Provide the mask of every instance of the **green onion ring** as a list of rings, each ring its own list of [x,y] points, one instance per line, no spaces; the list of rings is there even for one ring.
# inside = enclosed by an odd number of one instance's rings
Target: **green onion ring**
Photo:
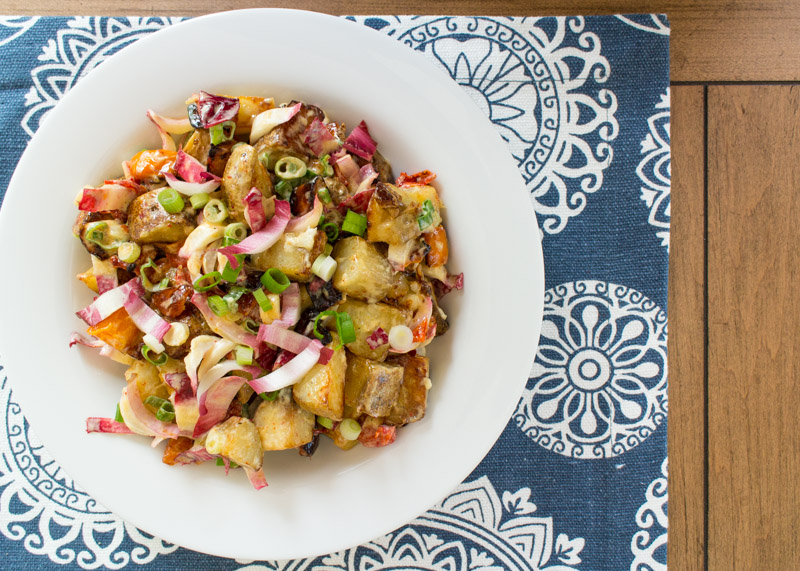
[[[217,271],[213,271],[199,277],[193,282],[193,286],[196,291],[201,293],[208,291],[217,285],[221,282],[223,278],[221,273]],[[200,285],[206,280],[211,280],[211,283],[207,285]]]
[[[144,344],[142,347],[141,352],[146,361],[155,366],[159,366],[163,365],[167,362],[168,358],[167,353],[160,353],[157,359],[154,360],[150,355],[151,349],[148,345]]]
[[[290,282],[287,276],[278,268],[269,268],[261,277],[260,282],[272,293],[279,294],[289,287]]]

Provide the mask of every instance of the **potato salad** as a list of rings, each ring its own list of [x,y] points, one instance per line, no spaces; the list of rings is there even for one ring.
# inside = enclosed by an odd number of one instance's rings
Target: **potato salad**
[[[439,302],[443,295],[463,287],[463,276],[448,273],[448,238],[442,219],[444,206],[429,171],[395,176],[364,121],[350,129],[310,103],[293,101],[279,105],[270,97],[216,95],[202,91],[188,98],[184,117],[166,117],[148,109],[147,116],[160,134],[161,147],[142,150],[123,163],[119,178],[83,188],[75,199],[79,212],[72,231],[88,252],[87,270],[77,276],[97,297],[76,314],[88,324],[88,334],[73,333],[70,343],[90,347],[126,366],[117,408],[109,402],[109,416],[87,418],[87,432],[143,435],[163,444],[163,463],[174,465],[215,462],[226,470],[241,467],[256,490],[267,484],[262,466],[265,452],[293,448],[310,458],[324,435],[344,451],[356,446],[381,447],[394,442],[401,427],[424,418],[431,381],[425,347],[450,327]]]

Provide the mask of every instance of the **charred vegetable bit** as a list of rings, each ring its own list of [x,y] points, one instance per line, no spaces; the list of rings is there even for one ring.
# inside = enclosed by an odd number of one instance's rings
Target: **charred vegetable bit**
[[[276,107],[273,98],[214,94],[202,91],[187,99],[186,118],[170,119],[148,110],[147,116],[157,125],[163,148],[141,150],[123,164],[122,177],[82,188],[73,232],[93,258],[79,278],[93,291],[93,302],[77,314],[87,322],[92,341],[85,343],[128,367],[114,418],[90,425],[92,432],[144,435],[168,440],[161,460],[170,466],[213,461],[226,469],[243,467],[256,490],[266,485],[262,464],[265,451],[291,449],[311,458],[324,435],[339,449],[386,446],[394,442],[400,427],[424,418],[431,381],[424,347],[450,327],[439,301],[444,292],[463,288],[463,275],[448,273],[449,244],[442,219],[443,205],[430,170],[395,178],[363,120],[350,130],[314,105],[294,100]]]

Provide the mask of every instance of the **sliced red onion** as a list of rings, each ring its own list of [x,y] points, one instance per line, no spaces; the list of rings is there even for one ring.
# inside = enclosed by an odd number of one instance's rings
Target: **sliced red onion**
[[[251,334],[235,323],[215,315],[208,305],[205,295],[195,292],[190,301],[200,310],[209,326],[217,334],[236,343],[246,345],[254,349],[257,354],[259,351],[259,342],[256,335]]]
[[[253,389],[258,393],[275,391],[291,385],[301,380],[308,372],[319,360],[321,351],[323,347],[319,340],[312,340],[306,348],[285,365],[274,371],[262,377],[256,378],[248,382]]]
[[[190,379],[193,392],[196,394],[199,382],[198,377],[198,368],[207,352],[214,346],[219,339],[218,337],[209,335],[199,335],[191,340],[190,351],[184,359],[186,373]]]
[[[306,129],[304,133],[303,140],[317,156],[330,155],[337,151],[341,146],[341,142],[332,134],[330,130],[319,118],[315,118],[311,124]]]
[[[245,207],[245,211],[244,215],[247,222],[253,232],[257,232],[263,229],[267,223],[266,218],[266,214],[263,199],[263,195],[257,187],[253,187],[243,199]]]
[[[69,347],[71,348],[76,344],[80,344],[88,347],[95,348],[103,348],[106,344],[98,339],[92,336],[88,338],[77,332],[73,332],[70,336]]]
[[[369,188],[348,197],[339,203],[338,208],[343,215],[349,209],[357,213],[364,214],[366,211],[370,200],[374,192],[374,188]]]
[[[130,291],[123,305],[128,312],[131,318],[140,330],[155,337],[160,343],[164,336],[170,328],[170,324],[149,307],[139,295],[134,291]]]
[[[351,182],[351,186],[355,194],[365,191],[370,188],[379,175],[371,163],[370,163],[363,166],[353,178]]]
[[[311,344],[313,340],[297,332],[272,324],[262,324],[259,329],[258,339],[263,342],[269,343],[292,353],[299,354]]]
[[[370,136],[366,123],[362,120],[353,130],[344,142],[344,148],[370,162],[376,150],[377,144]]]
[[[136,189],[118,184],[108,184],[108,183],[98,188],[84,187],[78,206],[79,210],[88,212],[109,211],[127,211],[129,205],[138,194]]]
[[[241,365],[232,359],[222,361],[211,367],[199,377],[199,383],[197,393],[202,402],[204,395],[214,383],[227,374],[236,370],[243,370],[245,366]],[[259,368],[256,373],[261,373]]]
[[[285,123],[294,117],[300,111],[302,104],[298,103],[290,107],[280,107],[267,110],[256,116],[253,120],[250,135],[250,145],[254,144],[262,137],[267,134],[279,125]]]
[[[291,219],[288,223],[285,230],[286,233],[299,233],[313,227],[317,226],[323,213],[323,203],[315,194],[313,208],[307,213],[301,216]]]
[[[228,121],[234,121],[237,119],[240,105],[238,98],[232,98],[215,95],[201,91],[197,103],[197,109],[202,125],[206,128]]]
[[[374,350],[383,345],[389,343],[389,335],[379,326],[371,335],[366,338],[366,341],[369,347]]]
[[[220,180],[211,180],[204,182],[187,182],[179,179],[170,173],[165,173],[164,176],[168,185],[172,188],[184,195],[191,196],[198,194],[214,192],[220,185]]]
[[[123,390],[123,397],[127,399],[131,411],[134,415],[136,421],[145,427],[150,431],[152,436],[160,436],[166,438],[176,438],[182,434],[177,425],[163,422],[157,419],[155,415],[143,405],[139,391],[135,382],[131,382]]]
[[[117,269],[110,260],[100,260],[97,256],[92,255],[93,274],[96,280],[99,294],[102,294],[119,286],[118,281]]]
[[[271,370],[274,371],[285,365],[297,355],[291,351],[281,350],[278,354],[272,366]]]
[[[433,283],[435,292],[438,299],[442,297],[453,290],[462,290],[464,286],[464,277],[462,272],[456,275],[445,273],[443,281],[437,277]]]
[[[176,146],[173,138],[164,128],[159,122],[155,120],[153,116],[154,112],[148,109],[146,113],[148,118],[151,120],[156,127],[159,133],[162,143],[162,148],[169,151],[176,151]]]
[[[175,464],[187,465],[190,464],[197,464],[214,459],[216,457],[207,452],[204,446],[196,444],[190,448],[190,449],[180,453],[174,459]]]
[[[200,398],[200,416],[194,429],[193,434],[195,438],[205,433],[224,419],[231,402],[245,382],[244,377],[233,376],[221,378],[205,393]]]
[[[203,183],[211,181],[221,181],[221,178],[209,172],[206,167],[198,160],[181,149],[180,148],[177,152],[174,168],[175,173],[185,181],[193,183]]]
[[[211,243],[222,238],[224,235],[225,227],[204,222],[195,227],[186,239],[178,254],[181,258],[188,259],[193,253],[202,251],[207,249]]]
[[[348,184],[351,178],[357,175],[359,171],[359,168],[350,154],[346,153],[343,148],[342,151],[332,156],[330,160],[330,163],[334,168],[339,178],[343,183]]]
[[[244,465],[244,469],[250,482],[255,489],[259,490],[267,486],[268,486],[263,472],[263,468],[259,468],[258,470],[254,470]]]
[[[193,389],[191,380],[188,374],[184,373],[168,373],[164,375],[164,381],[175,391],[174,395],[174,404],[180,404],[195,397],[195,390]]]
[[[272,324],[278,327],[287,328],[293,327],[298,321],[300,316],[300,309],[301,299],[299,285],[296,283],[291,283],[281,295],[281,307],[282,311],[281,318],[272,322]]]
[[[138,278],[129,281],[122,285],[114,289],[107,291],[95,299],[90,305],[75,314],[80,317],[90,326],[95,325],[122,307],[123,307],[130,293],[136,296],[144,295],[145,291]]]
[[[193,128],[187,116],[177,119],[163,116],[149,109],[147,111],[147,115],[149,119],[166,132],[177,135],[188,133]]]
[[[86,433],[103,433],[126,434],[135,434],[125,424],[109,418],[93,417],[89,417],[86,421]]]
[[[291,215],[290,205],[287,201],[275,200],[275,213],[263,229],[250,235],[239,243],[218,250],[227,257],[232,268],[236,269],[239,264],[238,260],[235,258],[235,254],[256,254],[265,251],[277,242],[283,233],[287,225]]]

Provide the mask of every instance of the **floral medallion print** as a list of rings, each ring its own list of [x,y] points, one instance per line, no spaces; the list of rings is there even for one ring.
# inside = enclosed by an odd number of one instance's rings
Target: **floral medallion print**
[[[7,381],[4,377],[0,386],[0,407],[5,413],[5,422],[0,424],[0,509],[0,531],[6,538],[21,542],[30,554],[48,557],[53,563],[64,564],[74,563],[85,569],[107,568],[120,569],[130,562],[140,564],[153,561],[158,555],[173,552],[177,547],[147,535],[119,519],[96,503],[94,499],[76,486],[44,449],[30,429],[18,404],[14,402]]]
[[[630,546],[634,556],[630,571],[667,571],[666,561],[668,518],[667,510],[668,500],[668,462],[666,458],[662,463],[661,470],[662,477],[658,477],[651,482],[646,491],[646,500],[636,513],[636,523],[640,530],[635,533]]]
[[[579,569],[585,539],[578,537],[571,538],[563,533],[556,533],[553,517],[533,516],[538,507],[531,501],[531,489],[523,488],[515,492],[506,491],[499,495],[487,477],[483,476],[475,481],[464,483],[442,502],[409,524],[392,533],[353,549],[302,562],[282,562],[254,564],[243,567],[239,571],[385,571],[393,570],[416,571],[566,571]]]
[[[618,135],[617,98],[611,90],[600,87],[610,78],[611,66],[601,52],[601,42],[596,34],[585,29],[585,21],[582,17],[498,19],[474,17],[425,17],[387,19],[361,18],[366,24],[377,28],[425,55],[447,73],[468,93],[495,125],[518,163],[546,233],[554,234],[562,231],[570,219],[585,210],[587,195],[601,188],[606,170],[614,157],[611,143]]]
[[[590,280],[563,284],[545,292],[545,309],[538,352],[529,381],[514,417],[517,426],[529,437],[543,447],[568,457],[579,458],[600,458],[617,456],[642,443],[667,417],[667,321],[665,312],[641,293],[625,286]]]
[[[670,31],[669,22],[666,15],[662,14],[635,14],[633,15],[617,15],[616,18],[637,29],[648,32],[664,35],[669,35]]]
[[[33,85],[26,94],[24,104],[27,109],[21,124],[27,134],[31,137],[46,116],[47,112],[71,89],[75,82],[103,61],[124,47],[159,29],[177,22],[182,18],[141,18],[137,17],[121,18],[77,17],[69,20],[66,27],[58,31],[55,38],[49,39],[37,59],[42,63],[30,71]]]
[[[649,215],[648,222],[657,229],[656,236],[661,239],[661,244],[669,249],[671,169],[670,126],[670,93],[668,87],[665,93],[661,95],[659,102],[655,104],[655,113],[647,118],[649,132],[641,142],[641,151],[642,157],[636,169],[636,173],[642,184],[640,198],[649,207]]]
[[[0,46],[7,45],[24,34],[40,19],[37,17],[7,16],[5,17],[0,17]]]

